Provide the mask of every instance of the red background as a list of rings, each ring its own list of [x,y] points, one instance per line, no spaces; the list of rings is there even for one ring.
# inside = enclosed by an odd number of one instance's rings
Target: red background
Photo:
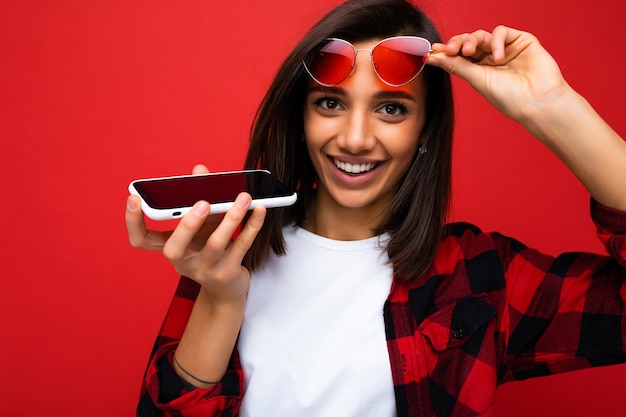
[[[123,219],[127,183],[134,178],[188,173],[193,165],[202,161],[214,171],[236,169],[242,165],[249,127],[257,105],[278,65],[308,27],[338,1],[295,2],[291,0],[254,1],[74,0],[5,0],[0,3],[0,131],[1,239],[0,264],[4,269],[0,286],[0,416],[132,416],[146,359],[178,278],[159,254],[134,250],[128,245]],[[458,113],[456,144],[453,219],[462,219],[515,236],[530,245],[551,253],[576,249],[600,251],[588,213],[588,195],[561,163],[517,125],[498,114],[462,82],[455,82]],[[588,2],[558,0],[424,0],[423,4],[446,38],[456,33],[505,24],[534,32],[558,60],[567,79],[621,135],[626,134],[622,100],[625,95],[623,46],[626,42],[623,21],[626,4],[617,0]],[[508,384],[499,391],[499,416],[549,416],[626,415],[623,398],[626,367],[618,366]]]

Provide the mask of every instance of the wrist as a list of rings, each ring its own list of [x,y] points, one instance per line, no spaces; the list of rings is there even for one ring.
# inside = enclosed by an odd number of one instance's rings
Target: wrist
[[[174,368],[179,376],[186,386],[186,387],[190,389],[199,388],[207,388],[211,386],[219,383],[219,381],[210,381],[202,379],[194,375],[181,365],[176,356],[176,350],[172,356]]]
[[[211,291],[203,287],[202,286],[196,300],[196,305],[201,305],[206,312],[212,315],[232,315],[233,313],[244,312],[247,298],[247,290],[238,295],[225,297],[226,296],[217,296]]]
[[[530,104],[523,113],[520,122],[530,133],[543,143],[549,142],[554,136],[558,136],[560,130],[570,127],[575,121],[576,115],[581,113],[581,110],[586,106],[586,101],[573,89],[568,84],[564,83]]]

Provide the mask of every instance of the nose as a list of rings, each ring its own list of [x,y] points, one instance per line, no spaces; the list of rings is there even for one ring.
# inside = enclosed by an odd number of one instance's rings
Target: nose
[[[358,154],[371,150],[375,145],[375,139],[372,133],[368,113],[365,109],[352,108],[348,117],[346,118],[344,127],[337,140],[338,146],[347,153]]]

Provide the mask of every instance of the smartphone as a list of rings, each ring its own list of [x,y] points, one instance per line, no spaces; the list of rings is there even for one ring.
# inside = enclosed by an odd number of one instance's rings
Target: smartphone
[[[298,195],[279,181],[267,170],[244,170],[239,171],[204,174],[142,179],[132,181],[129,186],[129,192],[140,197],[142,201],[142,209],[146,216],[154,220],[163,220],[181,218],[198,200],[209,201],[211,214],[226,212],[233,204],[238,194],[242,192],[248,192],[252,197],[251,209],[257,206],[263,206],[270,208],[289,206],[295,203]]]

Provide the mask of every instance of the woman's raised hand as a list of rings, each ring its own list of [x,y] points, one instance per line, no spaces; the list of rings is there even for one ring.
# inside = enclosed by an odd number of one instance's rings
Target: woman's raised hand
[[[234,241],[233,237],[242,222],[251,202],[251,197],[246,193],[241,193],[237,198],[232,208],[223,215],[210,215],[210,205],[205,201],[199,201],[193,207],[180,221],[174,230],[162,232],[148,229],[141,210],[139,197],[128,196],[126,215],[126,224],[131,245],[137,248],[161,251],[173,265],[177,272],[194,280],[200,284],[209,300],[215,303],[229,303],[239,301],[245,298],[249,284],[250,273],[242,264],[242,260],[262,226],[265,218],[265,207],[256,207]],[[193,174],[209,173],[205,166],[199,165],[193,169]]]
[[[535,112],[557,101],[568,88],[556,62],[532,34],[503,26],[498,26],[491,33],[483,30],[453,36],[446,44],[437,43],[433,45],[434,52],[429,57],[427,63],[439,67],[465,80],[505,115],[524,124],[528,120],[534,116]]]
[[[471,33],[454,36],[445,44],[434,44],[427,63],[441,68],[464,79],[505,115],[521,123],[529,132],[543,143],[566,164],[596,200],[605,205],[622,211],[626,210],[626,143],[595,111],[589,103],[566,83],[556,62],[532,34],[499,25],[491,33],[481,30]]]

